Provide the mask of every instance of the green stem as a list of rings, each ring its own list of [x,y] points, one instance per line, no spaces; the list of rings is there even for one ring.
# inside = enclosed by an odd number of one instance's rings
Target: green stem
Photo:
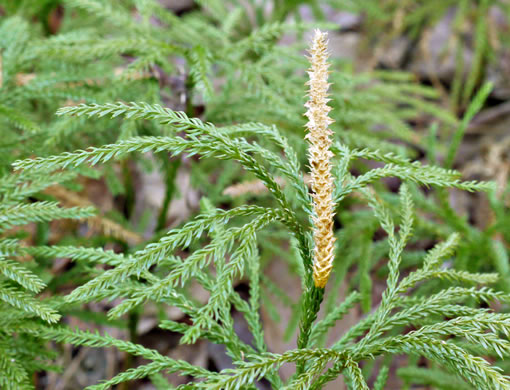
[[[303,307],[300,324],[300,333],[297,342],[298,348],[302,349],[307,348],[311,332],[312,326],[317,317],[322,302],[324,297],[325,288],[319,288],[314,285],[308,288],[305,294],[303,302]],[[299,362],[296,367],[297,371],[297,375],[301,374],[304,370],[304,362]]]
[[[124,184],[125,190],[125,200],[124,213],[127,220],[131,217],[134,209],[135,203],[135,193],[133,180],[131,172],[129,166],[129,162],[126,158],[121,161],[121,167]]]
[[[137,333],[138,322],[140,317],[140,313],[136,310],[129,313],[128,318],[128,323],[129,339],[131,343],[136,344],[138,340]],[[127,353],[123,365],[123,371],[127,371],[133,367],[133,356],[129,353]],[[119,390],[127,390],[127,382],[123,382],[119,384]]]
[[[166,223],[166,219],[168,211],[170,205],[176,189],[176,185],[175,181],[177,174],[178,169],[180,165],[181,160],[179,159],[172,161],[168,161],[168,156],[166,153],[164,157],[165,175],[165,183],[166,189],[164,201],[159,214],[158,219],[156,231],[159,231],[165,227]]]

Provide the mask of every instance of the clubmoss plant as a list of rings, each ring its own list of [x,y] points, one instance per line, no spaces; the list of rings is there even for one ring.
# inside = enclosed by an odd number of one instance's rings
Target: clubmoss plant
[[[471,191],[491,191],[492,183],[462,181],[458,172],[412,161],[399,155],[368,148],[357,149],[340,142],[328,128],[326,43],[324,34],[317,30],[312,47],[308,110],[308,134],[312,195],[308,189],[296,150],[276,126],[253,123],[218,126],[156,104],[132,103],[80,104],[59,109],[59,116],[112,117],[142,122],[150,121],[165,129],[164,136],[129,137],[110,144],[51,156],[17,160],[13,165],[17,173],[6,179],[6,199],[0,210],[0,225],[6,233],[1,242],[4,281],[0,288],[0,300],[3,306],[21,308],[0,319],[0,351],[9,351],[0,355],[0,366],[7,375],[1,384],[7,388],[31,388],[29,374],[39,368],[16,363],[12,336],[94,347],[111,347],[145,359],[147,363],[128,369],[88,389],[107,389],[124,382],[147,377],[160,388],[171,388],[162,373],[179,373],[191,379],[179,389],[255,389],[257,381],[265,378],[274,389],[318,389],[340,376],[350,389],[384,389],[393,356],[423,357],[444,374],[478,389],[510,389],[510,381],[498,367],[485,358],[510,356],[510,315],[479,307],[473,302],[510,302],[509,295],[482,285],[497,282],[498,274],[470,272],[452,267],[455,249],[462,237],[456,232],[419,255],[414,267],[401,275],[400,268],[413,233],[420,232],[421,219],[416,218],[411,188],[414,184]],[[131,154],[163,151],[175,156],[184,155],[233,162],[264,184],[271,199],[260,202],[246,202],[236,207],[216,209],[210,200],[202,199],[202,214],[146,244],[122,254],[80,245],[22,246],[8,237],[8,227],[54,217],[89,217],[94,210],[61,210],[54,204],[26,202],[23,182],[35,178],[70,176]],[[71,329],[63,323],[53,325],[61,311],[106,299],[115,302],[107,317],[114,321],[151,303],[161,307],[168,305],[181,309],[188,321],[178,322],[162,317],[159,328],[183,334],[180,343],[194,343],[201,339],[224,345],[234,367],[217,372],[169,357],[134,342],[117,339],[110,335]],[[295,267],[303,282],[302,298],[294,305],[300,318],[296,349],[276,352],[266,341],[260,314],[262,298],[268,289],[282,297],[286,296],[264,274],[262,256],[268,236],[285,237],[292,249],[288,264]],[[31,255],[43,258],[69,257],[75,261],[109,266],[94,268],[94,274],[67,295],[55,297],[50,306],[55,313],[41,310],[37,299],[23,292],[20,287],[39,292],[43,285],[8,257]],[[333,253],[347,253],[349,240],[357,244],[356,260],[368,272],[373,260],[382,257],[387,267],[386,287],[377,306],[366,300],[366,280],[349,281],[345,272],[353,260]],[[358,304],[369,307],[364,317],[333,342],[326,345],[326,336],[336,323]],[[351,211],[341,207],[348,197],[366,205],[357,225],[335,230],[333,220],[339,216],[347,221]],[[383,177],[398,177],[402,182],[395,200],[378,190],[377,181]],[[235,331],[232,308],[243,315],[253,336],[251,342],[243,341]],[[358,159],[375,161],[383,165],[354,175],[349,168]],[[210,294],[206,304],[194,299],[191,282],[199,284]],[[249,282],[249,299],[243,299],[233,286],[240,277]],[[283,379],[277,370],[288,362],[296,365],[296,375]],[[426,296],[417,293],[422,286],[432,284],[437,288]],[[374,242],[377,228],[384,232],[383,244]],[[325,316],[317,320],[318,311],[325,296]],[[347,286],[345,298],[338,298],[339,285]],[[264,145],[255,142],[258,137],[266,140]],[[335,250],[333,232],[339,239]]]

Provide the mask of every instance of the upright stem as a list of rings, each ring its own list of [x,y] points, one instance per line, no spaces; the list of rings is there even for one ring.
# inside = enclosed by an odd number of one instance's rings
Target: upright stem
[[[177,173],[181,162],[180,158],[172,161],[169,160],[169,156],[166,152],[163,156],[163,165],[165,169],[165,188],[166,186],[165,197],[158,218],[156,229],[158,232],[165,228],[166,224],[167,216],[170,205],[173,198],[175,194],[176,186],[176,182],[175,184]]]

